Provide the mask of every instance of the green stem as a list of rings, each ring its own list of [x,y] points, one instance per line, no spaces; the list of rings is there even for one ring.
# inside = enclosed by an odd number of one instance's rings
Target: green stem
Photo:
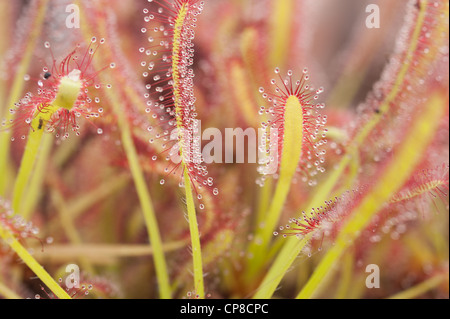
[[[282,175],[277,185],[273,199],[269,209],[269,211],[264,222],[264,226],[262,234],[262,239],[263,245],[260,247],[265,248],[267,244],[269,244],[270,240],[273,236],[273,232],[276,228],[277,223],[278,223],[285,203],[290,190],[292,176],[288,176]]]
[[[12,204],[14,212],[20,214],[24,199],[23,196],[30,180],[35,163],[36,159],[38,156],[41,143],[44,131],[43,129],[32,131],[30,129],[27,142],[21,163],[18,175],[15,182],[13,195],[13,199]]]
[[[87,194],[83,194],[69,201],[67,208],[70,214],[73,218],[77,218],[85,212],[91,207],[96,204],[103,201],[110,196],[114,196],[114,193],[128,186],[130,179],[129,173],[124,173],[120,175],[116,174],[104,181],[94,189]]]
[[[295,18],[295,0],[284,0],[282,1],[272,1],[270,24],[270,29],[269,37],[271,41],[270,51],[268,55],[268,64],[270,68],[274,68],[278,66],[282,67],[282,63],[286,61],[288,58],[289,47]]]
[[[23,218],[29,220],[42,194],[41,190],[43,185],[44,178],[46,171],[46,166],[48,162],[51,150],[53,145],[54,139],[53,135],[49,134],[44,134],[42,138],[41,144],[41,148],[35,165],[35,169],[32,171],[30,179],[28,188],[26,190],[26,194],[22,202],[20,214],[21,214]]]
[[[258,228],[264,220],[270,204],[270,200],[273,188],[273,179],[269,178],[270,179],[267,179],[262,187],[260,187],[259,191],[258,212],[257,210],[256,224]]]
[[[346,154],[342,159],[337,167],[331,172],[330,172],[325,181],[323,181],[319,187],[315,191],[313,196],[306,206],[306,209],[310,209],[314,207],[318,207],[323,204],[325,200],[329,199],[338,182],[343,176],[343,174],[348,166],[353,160],[353,156]]]
[[[346,244],[340,241],[339,244],[332,247],[321,261],[319,265],[315,270],[313,274],[310,278],[308,282],[296,297],[298,299],[302,299],[311,298],[315,296],[316,291],[320,288],[320,284],[325,281],[326,277],[330,275],[335,266],[338,259],[344,252],[346,247]]]
[[[256,299],[270,299],[284,276],[294,262],[297,257],[298,259],[298,254],[305,246],[308,242],[311,236],[307,236],[300,240],[294,237],[289,239],[289,241],[285,244],[283,249],[263,280],[253,298]]]
[[[355,263],[353,251],[349,250],[344,256],[343,258],[343,262],[341,268],[341,276],[340,274],[341,279],[336,294],[336,299],[344,299],[347,297],[352,280],[354,269],[354,263]]]
[[[129,126],[124,116],[120,115],[120,109],[117,103],[113,102],[114,108],[118,118],[119,126],[121,130],[123,146],[129,163],[134,182],[138,195],[148,231],[149,239],[153,249],[154,254],[153,256],[156,270],[157,278],[160,290],[160,295],[162,299],[171,299],[171,291],[168,272],[160,233],[157,220],[152,201],[144,176],[142,169],[140,165],[137,152],[133,142]]]
[[[0,223],[0,236],[17,254],[20,258],[36,275],[59,299],[71,299],[70,297],[59,285],[30,254],[15,237],[10,234],[10,232],[5,229],[3,229]]]
[[[74,222],[73,216],[70,213],[67,207],[68,207],[60,191],[55,188],[51,193],[51,197],[58,211],[62,227],[64,230],[65,234],[71,243],[75,245],[82,245],[82,238],[78,231]],[[95,270],[92,264],[88,258],[84,254],[80,254],[79,258],[82,266],[86,272],[92,275],[95,275]]]
[[[190,178],[186,167],[184,167],[184,180],[186,195],[186,200],[188,216],[190,232],[192,251],[193,259],[194,285],[196,293],[200,299],[204,299],[205,295],[204,289],[203,272],[202,257],[201,250],[200,237],[196,213]]]
[[[447,275],[441,274],[439,274],[419,284],[404,291],[394,295],[388,298],[389,299],[412,299],[418,297],[435,288],[441,284],[447,279],[448,281],[448,273]]]
[[[81,244],[75,244],[51,245],[46,248],[44,254],[36,256],[38,260],[45,260],[51,262],[65,262],[78,257],[82,255],[89,259],[90,263],[99,263],[103,260],[111,260],[115,261],[119,258],[127,258],[149,256],[153,256],[154,252],[154,249],[148,245],[106,244],[99,244],[83,243]],[[188,241],[186,240],[180,240],[180,241],[164,243],[163,248],[165,252],[172,252],[186,248]]]

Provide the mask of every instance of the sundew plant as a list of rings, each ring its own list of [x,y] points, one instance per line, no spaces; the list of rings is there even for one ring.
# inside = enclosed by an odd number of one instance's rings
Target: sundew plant
[[[93,0],[0,0],[0,298],[64,299],[85,298],[195,299],[396,298],[449,298],[449,73],[449,0],[339,0]]]

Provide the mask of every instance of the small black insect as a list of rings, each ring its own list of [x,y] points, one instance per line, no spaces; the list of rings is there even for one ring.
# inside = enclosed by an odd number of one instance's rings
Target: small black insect
[[[45,78],[43,79],[47,79],[46,80],[51,77],[51,73],[50,72],[46,72],[43,77]]]
[[[421,1],[419,0],[417,0],[415,4],[415,7],[419,10],[421,10]]]
[[[41,130],[43,126],[43,120],[41,119],[39,119],[38,130]]]
[[[373,111],[377,114],[380,114],[381,113],[380,109],[376,109]]]

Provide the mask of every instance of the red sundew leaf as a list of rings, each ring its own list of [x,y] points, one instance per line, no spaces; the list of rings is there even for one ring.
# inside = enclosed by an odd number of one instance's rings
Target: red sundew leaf
[[[449,164],[442,164],[442,165],[432,169],[424,169],[419,173],[415,174],[403,189],[391,198],[390,203],[399,203],[425,197],[436,199],[434,198],[442,198],[448,197],[449,185]]]
[[[193,82],[194,74],[192,69],[194,53],[193,45],[194,33],[197,17],[203,9],[203,2],[196,0],[177,0],[173,2],[164,0],[154,1],[149,1],[157,6],[150,9],[144,9],[145,21],[149,27],[141,29],[143,33],[151,33],[148,38],[149,46],[140,48],[140,51],[150,57],[149,61],[142,61],[141,65],[147,69],[143,74],[144,78],[150,79],[146,87],[149,92],[146,96],[147,100],[147,112],[152,114],[153,119],[158,119],[159,125],[154,136],[149,143],[160,142],[163,149],[161,154],[169,163],[165,171],[168,176],[173,175],[180,176],[180,186],[183,185],[181,170],[186,169],[196,191],[204,187],[211,188],[213,184],[213,179],[208,174],[206,166],[202,165],[203,160],[200,147],[199,124],[195,105],[194,86]],[[163,178],[161,184],[166,183]],[[151,159],[156,160],[157,155]]]
[[[396,194],[391,199],[386,205],[386,207],[377,214],[363,233],[358,243],[358,247],[366,247],[368,243],[375,244],[382,240],[383,236],[390,235],[391,238],[397,239],[403,234],[413,225],[424,220],[434,208],[438,211],[436,199],[444,200],[448,200],[449,168],[449,164],[443,164],[431,169],[421,169],[418,173],[414,174],[404,187]]]
[[[395,150],[404,139],[412,122],[425,112],[431,93],[437,91],[444,96],[448,96],[448,86],[448,41],[448,20],[444,18],[448,12],[448,4],[443,1],[436,1],[417,8],[411,2],[408,6],[408,11],[402,31],[398,37],[397,46],[388,64],[383,72],[381,80],[376,84],[366,101],[360,108],[359,118],[355,121],[351,138],[346,151],[358,155],[361,168],[358,183],[364,185],[372,182],[391,158],[395,156]],[[440,127],[440,122],[429,123]]]
[[[353,208],[356,207],[363,194],[361,190],[356,190],[351,192],[349,191],[345,193],[341,196],[325,202],[323,206],[317,208],[313,208],[309,215],[302,211],[302,216],[298,218],[291,218],[286,226],[282,226],[279,231],[274,233],[275,236],[282,235],[284,238],[292,236],[302,237],[313,233],[313,239],[318,239],[322,240],[325,236],[332,239],[338,234],[340,228],[351,213]]]
[[[18,126],[29,126],[33,131],[38,130],[45,129],[49,132],[57,132],[57,136],[62,135],[67,138],[70,129],[79,134],[78,117],[84,117],[87,119],[99,117],[103,110],[99,105],[100,98],[91,96],[90,90],[95,89],[99,89],[103,86],[95,82],[95,78],[101,70],[97,72],[92,70],[91,63],[94,55],[99,47],[104,41],[102,38],[96,46],[97,39],[94,37],[84,53],[80,56],[77,55],[77,48],[71,52],[58,63],[50,50],[52,59],[52,63],[51,67],[43,67],[42,79],[38,81],[39,88],[36,96],[28,92],[23,99],[16,103],[15,108],[10,110],[17,115],[11,124],[13,127]],[[69,106],[62,107],[54,105],[58,96],[62,83],[66,78],[80,83],[79,91],[73,105],[69,108]],[[48,112],[52,112],[49,120],[43,120],[44,114],[48,114]],[[32,125],[34,119],[40,119],[35,126]],[[47,41],[44,46],[49,49],[50,45]],[[55,110],[55,106],[60,108]]]
[[[385,114],[397,115],[414,108],[403,103],[406,98],[424,93],[428,89],[427,82],[434,82],[434,86],[446,87],[445,75],[449,73],[446,68],[439,65],[444,62],[445,54],[444,46],[448,43],[448,21],[445,17],[446,1],[432,1],[423,6],[416,7],[413,2],[409,2],[405,22],[396,40],[396,47],[378,82],[366,100],[359,108],[361,115],[360,121],[355,127],[355,134],[363,124],[376,118],[383,118]],[[430,76],[430,72],[435,72],[434,76]]]
[[[448,197],[448,179],[449,167],[447,163],[431,169],[424,169],[419,173],[414,175],[404,188],[392,197],[391,201],[378,213],[362,233],[356,244],[358,248],[367,247],[368,243],[376,243],[380,241],[383,235],[388,234],[395,238],[406,232],[408,224],[418,221],[423,214],[424,210],[428,211],[435,199],[439,197],[443,200]],[[314,241],[320,240],[320,247],[324,238],[333,240],[338,233],[340,228],[352,213],[354,208],[363,195],[362,191],[346,192],[342,197],[325,202],[324,206],[314,209],[307,215],[304,211],[302,217],[290,219],[288,225],[280,227],[280,231],[273,233],[277,236],[281,234],[284,238],[292,236],[302,237],[312,233]]]
[[[313,177],[319,172],[324,172],[323,164],[325,160],[324,156],[326,152],[320,148],[328,142],[325,138],[326,129],[324,129],[328,116],[320,114],[319,110],[323,109],[325,105],[322,103],[315,103],[319,96],[324,90],[323,88],[315,89],[311,88],[307,83],[309,77],[306,67],[300,80],[294,82],[292,78],[293,72],[289,70],[287,79],[283,79],[280,75],[281,85],[274,78],[271,82],[275,87],[275,93],[265,93],[262,87],[260,91],[265,99],[272,104],[268,109],[261,109],[260,114],[268,114],[272,118],[262,123],[262,129],[266,131],[263,137],[265,144],[269,146],[267,152],[271,156],[276,153],[278,170],[281,164],[284,142],[284,130],[286,103],[289,98],[293,96],[297,98],[300,103],[302,110],[302,123],[298,123],[298,129],[302,131],[303,141],[297,141],[302,144],[301,157],[298,164],[298,170],[302,172],[304,181],[308,181],[311,186],[315,183]],[[264,174],[265,170],[273,164],[274,160],[270,158],[269,162],[260,168],[260,172]],[[268,129],[275,129],[277,134],[277,139],[274,141],[272,134],[267,132]],[[279,74],[279,70],[277,67],[275,73]]]
[[[140,131],[143,124],[147,128],[149,121],[143,119],[145,100],[144,96],[145,90],[144,86],[140,85],[139,76],[136,75],[127,52],[127,55],[118,40],[122,36],[118,20],[121,18],[112,10],[104,10],[100,3],[96,6],[87,5],[83,10],[87,22],[92,30],[100,29],[104,29],[104,35],[108,40],[108,51],[102,58],[115,66],[109,71],[113,74],[115,82],[114,90],[119,92],[123,106],[124,116],[130,117],[130,121],[133,121],[133,127],[137,127]],[[150,122],[153,126],[156,122]],[[104,28],[99,27],[104,25]],[[132,33],[130,36],[134,36]]]
[[[32,238],[38,240],[42,246],[42,251],[44,248],[44,242],[38,237],[39,229],[31,222],[26,220],[19,215],[15,215],[9,203],[1,198],[0,199],[0,227],[9,231],[19,242],[23,243],[25,239]]]

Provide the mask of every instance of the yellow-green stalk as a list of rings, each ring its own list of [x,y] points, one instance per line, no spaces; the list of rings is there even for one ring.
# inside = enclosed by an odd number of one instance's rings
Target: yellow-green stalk
[[[71,299],[69,295],[64,290],[44,269],[35,259],[11,233],[0,224],[0,236],[20,258],[35,274],[59,299]]]
[[[183,149],[182,145],[185,143],[183,133],[183,110],[181,91],[180,85],[181,81],[181,76],[179,71],[180,63],[178,59],[181,49],[183,25],[188,14],[190,6],[186,3],[181,6],[175,21],[172,54],[172,73],[174,85],[173,95],[174,95],[176,126],[180,133],[179,135],[180,155],[182,159],[182,166],[188,216],[193,260],[194,288],[197,295],[200,299],[204,299],[205,295],[203,275],[203,267],[201,250],[200,235],[198,225],[194,200],[192,191],[191,180],[189,176],[189,169],[184,157]]]
[[[82,87],[82,83],[80,77],[81,72],[75,68],[69,75],[63,77],[60,82],[55,100],[49,105],[45,107],[45,112],[41,112],[38,105],[31,123],[31,128],[29,132],[24,154],[20,166],[18,175],[15,182],[12,202],[14,213],[20,213],[24,199],[24,194],[29,183],[36,160],[39,154],[42,139],[46,125],[56,111],[62,108],[71,110],[77,99]]]

